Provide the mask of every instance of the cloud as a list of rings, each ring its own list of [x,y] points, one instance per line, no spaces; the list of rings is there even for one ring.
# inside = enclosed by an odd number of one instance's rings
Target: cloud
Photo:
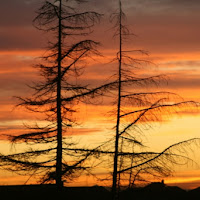
[[[169,81],[168,85],[166,86],[169,88],[184,89],[200,89],[200,75],[199,77],[195,77],[191,78],[192,77],[182,76],[181,78],[181,74],[180,76],[175,77]]]
[[[0,41],[1,47],[0,45],[0,50],[22,50],[27,49],[25,50],[32,49],[39,49],[44,48],[46,41],[43,35],[37,30],[29,24],[30,25],[24,26],[17,26],[1,27],[0,34]]]
[[[194,71],[194,67],[195,68],[199,69],[200,65],[200,60],[184,60],[170,61],[170,60],[165,62],[161,64],[160,65],[160,66],[173,67],[179,67],[183,70],[185,68],[189,70],[191,70],[191,67]]]
[[[151,14],[155,15],[156,14],[162,14],[177,13],[181,14],[190,13],[194,13],[194,11],[198,12],[200,5],[199,1],[195,0],[188,1],[188,0],[145,0],[138,0],[132,1],[128,0],[124,0],[123,3],[124,6],[128,8],[134,9],[135,12],[139,12]],[[184,13],[182,12],[184,9]]]
[[[200,22],[200,15],[199,11],[200,7],[200,3],[197,1],[191,1],[169,0],[139,0],[133,1],[127,0],[123,0],[122,2],[124,10],[127,16],[127,23],[130,29],[138,37],[133,37],[133,41],[131,43],[128,41],[127,45],[133,48],[142,48],[151,52],[185,52],[198,51],[199,47],[200,39],[199,40],[200,29],[198,25]]]
[[[38,1],[30,0],[5,0],[7,1],[2,1],[0,2],[1,12],[1,16],[4,16],[0,18],[0,25],[1,27],[18,26],[29,26],[32,22],[33,19],[35,15],[35,11],[38,7],[40,4],[42,0],[36,0]]]
[[[1,10],[1,14],[0,23],[0,28],[1,26],[0,33],[0,50],[10,50],[31,49],[42,48],[42,46],[44,38],[41,37],[41,33],[35,29],[32,25],[32,22],[35,16],[36,16],[35,12],[40,4],[41,0],[34,1],[32,0],[7,0],[5,1],[1,1],[0,4]]]
[[[200,43],[200,27],[197,25],[200,24],[200,15],[197,11],[200,7],[200,3],[194,0],[190,1],[170,0],[160,1],[162,0],[138,0],[134,1],[126,0],[122,0],[124,11],[127,15],[129,25],[132,30],[139,37],[133,38],[133,43],[127,46],[136,48],[141,47],[152,52],[165,52],[174,51],[186,52],[199,50],[198,44]],[[46,35],[41,32],[36,30],[32,25],[32,20],[36,15],[35,11],[40,7],[41,0],[36,1],[30,0],[8,0],[6,1],[1,1],[0,5],[2,11],[1,15],[6,17],[0,18],[0,49],[5,49],[9,50],[18,49],[40,49],[47,45]],[[106,48],[112,49],[115,45],[112,39],[113,32],[110,29],[113,25],[109,23],[109,15],[114,12],[115,12],[118,7],[118,2],[114,0],[109,1],[105,0],[100,1],[98,0],[92,0],[87,3],[82,5],[82,9],[96,11],[105,14],[102,23],[97,26],[94,30],[94,39],[98,41],[102,41],[102,45]]]
[[[6,54],[5,52],[5,55],[0,54],[0,60],[1,58],[0,67],[1,71],[0,72],[0,86],[1,84],[0,90],[1,94],[0,96],[7,96],[22,95],[26,90],[26,94],[27,93],[29,89],[26,84],[30,84],[32,82],[37,80],[37,73],[33,67],[32,66],[34,62],[35,57],[30,53],[30,55],[26,54],[24,55],[20,55],[19,51],[18,53],[13,52],[13,56],[12,54]]]
[[[94,128],[75,128],[72,130],[67,130],[65,134],[66,135],[74,136],[87,135],[98,133],[102,131],[102,129]]]
[[[89,7],[90,11],[92,9],[96,11],[102,13],[100,14],[108,15],[114,12],[118,7],[118,2],[114,0],[100,0],[102,1],[96,0],[89,0],[87,4],[83,5],[84,7],[88,9]]]

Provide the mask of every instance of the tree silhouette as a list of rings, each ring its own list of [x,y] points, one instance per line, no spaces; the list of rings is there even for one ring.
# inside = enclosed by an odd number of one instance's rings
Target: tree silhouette
[[[115,84],[111,91],[116,91],[115,95],[116,99],[115,103],[117,110],[113,112],[116,117],[115,135],[114,139],[113,153],[114,155],[112,181],[112,199],[118,199],[118,191],[120,187],[120,182],[123,176],[123,180],[129,180],[129,186],[133,185],[136,179],[144,180],[140,176],[142,173],[154,176],[170,175],[171,169],[168,164],[185,162],[191,160],[178,150],[182,149],[182,152],[186,152],[186,146],[193,144],[198,144],[199,139],[195,138],[177,143],[170,146],[161,152],[151,152],[145,151],[143,141],[139,135],[145,129],[150,127],[151,122],[156,121],[162,121],[162,116],[165,117],[178,111],[187,107],[193,108],[197,106],[197,103],[192,101],[184,101],[176,94],[164,91],[155,91],[154,88],[167,79],[166,75],[148,76],[141,75],[141,69],[153,64],[149,61],[136,57],[136,53],[138,54],[147,55],[147,52],[140,50],[125,50],[124,44],[126,40],[131,34],[127,26],[124,24],[125,14],[122,9],[121,0],[119,0],[119,11],[111,15],[111,22],[114,23],[114,28],[115,32],[114,36],[118,38],[119,44],[119,49],[117,53],[117,57],[113,60],[117,62],[118,68],[117,73],[112,77],[115,77]],[[113,140],[110,139],[109,146],[113,146],[110,144]]]
[[[40,71],[43,80],[31,87],[35,91],[32,97],[28,98],[17,97],[20,101],[19,106],[23,106],[29,110],[37,113],[41,113],[46,116],[44,124],[38,123],[33,126],[28,126],[29,132],[14,136],[10,135],[10,139],[14,144],[24,142],[31,147],[27,151],[20,153],[8,155],[1,155],[1,165],[10,170],[25,173],[42,175],[42,183],[55,182],[59,189],[61,189],[65,178],[68,181],[73,178],[75,173],[84,169],[83,164],[90,153],[86,152],[73,154],[68,153],[65,147],[73,147],[74,143],[67,137],[63,136],[68,130],[76,124],[73,114],[76,111],[73,106],[78,104],[78,97],[82,95],[82,91],[86,91],[86,86],[79,84],[77,79],[82,73],[83,59],[93,54],[98,54],[96,48],[99,43],[89,39],[79,40],[78,36],[84,37],[91,33],[93,27],[99,20],[101,16],[99,13],[91,11],[82,11],[72,7],[74,2],[80,6],[85,1],[79,0],[55,0],[51,1],[45,1],[39,9],[33,23],[36,28],[51,34],[51,38],[46,55],[42,58],[42,62],[36,66]]]

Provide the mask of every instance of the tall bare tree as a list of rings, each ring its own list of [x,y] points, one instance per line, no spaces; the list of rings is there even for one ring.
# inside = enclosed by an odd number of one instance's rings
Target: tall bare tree
[[[136,75],[137,71],[142,69],[142,66],[146,65],[148,66],[153,64],[145,59],[137,58],[134,53],[139,53],[144,55],[148,54],[142,50],[125,50],[124,45],[127,37],[131,35],[128,28],[124,22],[125,18],[125,14],[122,9],[121,0],[119,0],[119,11],[111,16],[112,22],[114,23],[115,35],[118,39],[119,43],[119,48],[116,59],[118,67],[116,75],[115,74],[117,84],[113,88],[116,92],[117,99],[115,103],[117,108],[115,113],[116,117],[115,136],[113,169],[112,182],[112,197],[114,200],[118,199],[118,192],[122,175],[124,175],[125,179],[129,179],[129,185],[131,185],[138,176],[143,173],[155,176],[164,175],[169,175],[171,171],[165,162],[169,163],[174,163],[183,160],[191,160],[183,154],[177,153],[177,149],[180,148],[187,150],[185,148],[188,144],[195,143],[199,140],[195,138],[177,143],[170,146],[161,152],[150,152],[143,150],[144,148],[143,141],[136,136],[142,132],[143,127],[147,128],[154,121],[162,121],[162,116],[166,116],[166,114],[172,114],[179,109],[185,108],[189,106],[191,108],[197,106],[197,103],[192,101],[184,101],[175,94],[163,91],[153,91],[153,89],[166,79],[165,75],[150,76]]]
[[[83,59],[92,54],[98,54],[96,48],[99,43],[89,39],[80,40],[88,35],[92,31],[92,27],[98,22],[101,16],[99,13],[91,11],[83,11],[80,6],[86,1],[78,0],[49,0],[44,2],[37,12],[37,15],[33,22],[36,28],[51,34],[48,50],[41,63],[36,66],[40,71],[43,80],[31,87],[35,92],[31,98],[23,98],[19,97],[20,102],[18,106],[25,106],[28,110],[45,115],[45,124],[39,122],[34,126],[29,126],[29,132],[15,136],[10,136],[10,139],[14,144],[24,142],[32,147],[28,150],[22,153],[18,153],[5,156],[1,155],[1,166],[7,166],[7,169],[18,172],[35,174],[42,173],[42,183],[55,181],[59,189],[61,189],[65,178],[67,182],[73,177],[75,172],[83,170],[82,164],[88,156],[88,152],[76,154],[68,153],[66,147],[72,147],[74,143],[69,138],[62,136],[70,128],[74,126],[76,122],[73,117],[73,113],[77,111],[73,108],[78,102],[78,97],[82,95],[82,91],[86,90],[85,86],[78,83],[77,79],[82,73],[83,63]],[[72,6],[77,3],[76,9]],[[81,35],[81,39],[77,38]]]

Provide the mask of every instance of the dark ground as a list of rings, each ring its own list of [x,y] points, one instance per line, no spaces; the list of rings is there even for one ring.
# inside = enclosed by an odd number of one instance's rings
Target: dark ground
[[[111,194],[108,190],[103,187],[96,186],[92,187],[64,187],[62,192],[57,192],[55,185],[20,185],[18,186],[0,186],[0,191],[1,197],[10,199],[14,199],[18,198],[23,199],[29,199],[31,198],[39,200],[40,199],[47,199],[47,198],[59,200],[60,199],[79,200],[83,199],[92,200],[111,200]],[[167,186],[162,183],[153,183],[144,187],[124,190],[119,193],[119,200],[146,200],[150,199],[155,200],[200,200],[200,187],[193,190],[187,191],[182,189],[178,187]]]

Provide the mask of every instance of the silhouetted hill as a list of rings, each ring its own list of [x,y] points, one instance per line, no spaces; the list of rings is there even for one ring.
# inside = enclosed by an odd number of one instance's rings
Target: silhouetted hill
[[[85,187],[64,187],[62,192],[57,192],[55,185],[16,185],[14,186],[0,186],[0,192],[1,196],[4,196],[9,199],[14,198],[26,199],[29,198],[37,198],[37,200],[42,199],[52,198],[56,198],[57,200],[61,199],[78,200],[85,200],[83,199],[92,200],[111,200],[111,195],[110,191],[101,186]],[[175,186],[168,186],[163,183],[152,183],[144,187],[133,188],[124,190],[119,193],[119,200],[146,200],[150,199],[155,200],[187,200],[200,199],[200,187],[193,190],[187,191]]]
[[[15,198],[27,199],[31,197],[32,198],[42,199],[46,199],[50,198],[51,200],[54,196],[57,200],[61,199],[78,200],[85,200],[83,199],[92,200],[106,200],[110,199],[110,195],[109,191],[105,189],[106,188],[100,186],[86,187],[64,187],[62,191],[63,192],[58,192],[56,186],[54,185],[14,185],[12,186],[0,186],[0,192],[1,196],[4,196],[10,199],[13,198],[17,199]]]
[[[197,188],[189,191],[188,192],[188,196],[192,198],[190,199],[200,199],[200,187]]]
[[[132,200],[130,199],[139,200],[145,200],[149,199],[156,200],[183,200],[188,199],[187,195],[188,197],[187,191],[175,186],[168,186],[161,182],[154,182],[156,183],[152,183],[144,187],[138,188],[128,189],[121,192],[120,199],[123,200]]]

